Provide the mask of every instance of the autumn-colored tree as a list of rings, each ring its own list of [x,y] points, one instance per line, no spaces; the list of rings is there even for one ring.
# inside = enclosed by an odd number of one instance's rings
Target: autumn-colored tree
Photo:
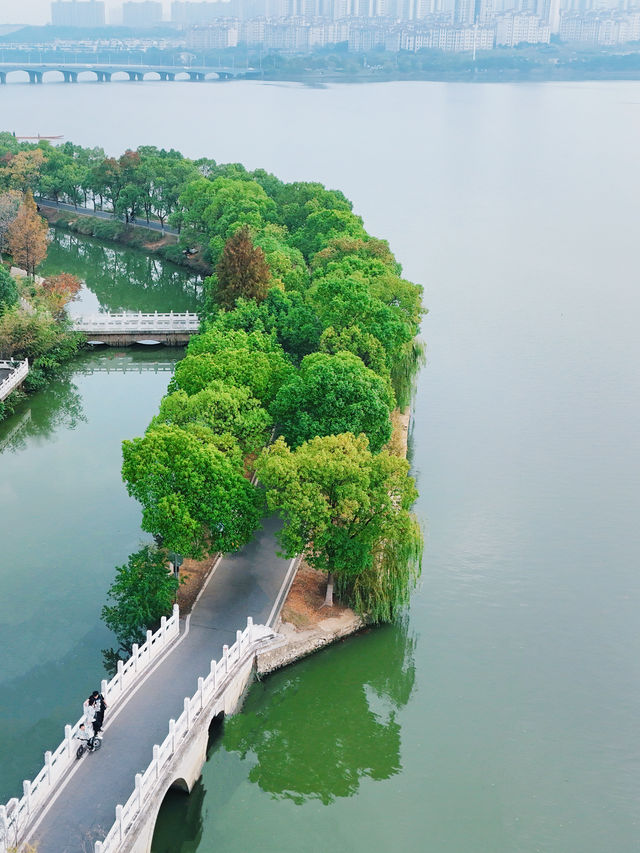
[[[38,264],[42,262],[46,256],[47,250],[47,223],[38,215],[36,205],[32,193],[28,189],[17,215],[8,229],[8,247],[16,265],[25,269],[29,275],[33,275]]]
[[[65,305],[75,297],[82,287],[82,281],[77,277],[68,273],[62,273],[45,278],[42,286],[53,313],[61,312]]]
[[[218,303],[226,307],[233,308],[238,298],[255,299],[258,303],[266,297],[271,276],[263,250],[252,242],[250,228],[243,226],[226,241],[222,254],[216,268],[217,282],[215,298]]]
[[[38,181],[45,159],[44,152],[39,148],[19,151],[9,162],[8,173],[10,187],[25,192],[34,188]]]

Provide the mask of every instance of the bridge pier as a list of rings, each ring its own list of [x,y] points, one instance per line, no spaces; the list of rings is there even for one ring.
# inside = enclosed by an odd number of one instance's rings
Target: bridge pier
[[[96,71],[97,79],[98,82],[111,82],[111,72],[105,71]]]
[[[6,72],[4,72],[0,71],[0,84],[6,84]]]
[[[205,80],[205,76],[203,73],[199,72],[194,72],[190,71],[188,72],[190,81],[195,81],[200,82]]]
[[[64,83],[77,83],[78,79],[78,73],[73,71],[68,71],[63,69],[62,72],[64,76]]]
[[[43,80],[43,72],[32,70],[28,70],[29,80],[30,84],[42,84]]]

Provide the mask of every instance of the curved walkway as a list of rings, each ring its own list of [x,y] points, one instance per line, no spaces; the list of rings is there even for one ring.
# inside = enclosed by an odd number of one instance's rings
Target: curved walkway
[[[211,659],[221,659],[223,645],[234,643],[236,629],[244,629],[248,615],[258,624],[273,623],[282,604],[294,562],[277,557],[275,535],[280,525],[278,518],[270,517],[263,522],[263,528],[245,548],[220,560],[195,606],[186,626],[182,625],[180,637],[169,652],[118,706],[111,719],[107,710],[103,747],[98,753],[85,755],[75,766],[31,834],[31,841],[37,843],[38,853],[87,853],[93,850],[93,843],[104,837],[114,821],[116,805],[125,803],[133,790],[135,774],[145,769],[153,757],[153,745],[161,743],[167,735],[170,718],[177,719],[184,709],[184,698],[195,693],[198,677],[208,675]],[[85,697],[78,697],[79,708]]]

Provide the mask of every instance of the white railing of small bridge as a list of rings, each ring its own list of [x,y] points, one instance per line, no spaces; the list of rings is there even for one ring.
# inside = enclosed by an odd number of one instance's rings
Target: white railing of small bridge
[[[89,333],[103,332],[112,334],[138,332],[157,332],[161,333],[174,332],[197,332],[199,328],[199,319],[197,314],[188,312],[182,313],[145,313],[124,312],[111,314],[101,314],[73,319],[74,330]]]
[[[74,726],[66,725],[64,739],[53,752],[47,751],[44,755],[44,765],[33,780],[23,782],[23,795],[21,799],[14,798],[4,805],[0,805],[0,853],[6,853],[7,849],[20,844],[29,825],[35,818],[56,787],[66,776],[75,759],[78,742],[74,737],[83,721],[82,716]],[[179,609],[175,604],[170,618],[162,617],[160,628],[154,633],[147,631],[146,642],[141,646],[134,644],[131,657],[125,662],[118,661],[116,674],[108,683],[105,679],[101,683],[101,690],[110,709],[116,705],[126,690],[149,666],[179,634]]]
[[[155,373],[164,372],[175,372],[176,362],[128,362],[120,364],[115,361],[107,363],[94,365],[90,364],[80,366],[76,372],[86,375],[100,372],[113,373],[141,373],[151,372]]]
[[[273,638],[275,634],[269,627],[261,625],[253,626],[252,618],[248,618],[245,630],[236,632],[236,641],[231,647],[223,646],[223,656],[220,661],[211,660],[209,675],[198,678],[198,687],[193,696],[184,698],[184,709],[178,720],[170,719],[168,734],[162,744],[153,746],[153,758],[144,772],[136,774],[134,790],[125,804],[116,806],[116,819],[103,841],[95,842],[94,853],[116,853],[135,826],[136,819],[165,782],[162,777],[163,770],[177,753],[202,714],[216,698],[221,697],[237,671],[253,657],[264,642]]]
[[[29,372],[28,358],[21,362],[9,361],[0,361],[0,369],[9,369],[13,371],[0,383],[0,401],[5,399],[23,380]]]

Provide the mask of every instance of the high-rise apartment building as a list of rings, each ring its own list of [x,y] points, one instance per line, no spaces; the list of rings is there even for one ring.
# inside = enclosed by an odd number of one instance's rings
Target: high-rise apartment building
[[[162,4],[156,0],[127,0],[122,7],[122,21],[124,26],[135,28],[141,28],[154,26],[158,24],[162,21]]]
[[[475,22],[476,0],[455,0],[454,9],[454,19],[455,23],[465,25],[470,25]]]
[[[52,25],[63,27],[85,27],[90,28],[105,26],[105,4],[100,0],[54,0],[51,5]]]

